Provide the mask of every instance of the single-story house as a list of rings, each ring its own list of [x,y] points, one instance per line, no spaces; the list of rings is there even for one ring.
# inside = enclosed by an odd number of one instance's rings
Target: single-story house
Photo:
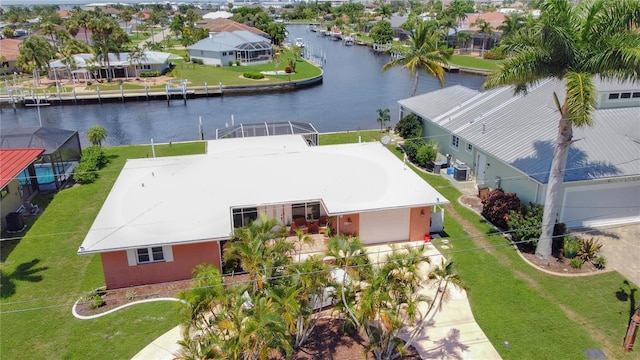
[[[227,19],[231,18],[234,14],[226,11],[216,11],[214,12],[210,12],[203,15],[202,14],[202,19],[216,19],[220,18]]]
[[[201,40],[195,44],[187,47],[187,51],[192,59],[201,59],[205,65],[225,66],[230,62],[235,64],[237,60],[244,64],[258,64],[271,61],[273,53],[273,47],[269,40],[263,37],[247,31],[236,31],[217,33],[210,33],[209,37]]]
[[[442,211],[431,211],[448,202],[446,198],[426,183],[380,143],[361,143],[345,145],[312,146],[300,134],[222,139],[207,142],[207,154],[197,155],[128,160],[80,247],[77,254],[100,254],[107,288],[119,288],[137,285],[189,279],[193,268],[202,262],[222,266],[222,242],[229,240],[234,229],[246,225],[262,213],[283,223],[292,223],[296,219],[314,219],[334,217],[333,226],[338,233],[357,234],[365,244],[424,239],[430,233],[431,219],[435,223],[441,221]]]
[[[38,161],[34,164],[36,177],[30,176],[21,176],[20,183],[25,197],[30,197],[37,191],[45,192],[58,190],[64,187],[71,178],[73,172],[81,157],[81,147],[78,132],[74,131],[47,127],[20,127],[3,129],[0,135],[0,149],[11,149],[44,148],[44,152],[39,156]]]
[[[109,53],[109,63],[112,74],[112,78],[127,78],[136,76],[136,67],[138,73],[151,72],[158,72],[162,74],[170,68],[169,59],[172,54],[164,52],[150,51],[144,50],[144,56],[139,61],[133,60],[129,53]],[[94,54],[88,54],[84,53],[73,55],[71,64],[67,64],[61,59],[50,62],[50,71],[49,78],[54,79],[68,79],[70,76],[78,80],[86,81],[92,77],[107,78],[107,59],[101,61],[97,60]],[[96,74],[92,74],[91,65],[96,65]]]
[[[42,154],[46,150],[41,148],[32,148],[28,149],[0,149],[0,228],[7,229],[7,218],[11,213],[20,212],[23,208],[25,202],[30,200],[29,195],[34,188],[24,189],[29,186],[24,181],[25,178],[35,178],[36,173],[33,164]]]
[[[214,19],[203,19],[196,21],[196,27],[201,28],[207,29],[209,33],[218,33],[240,31],[247,31],[265,38],[270,40],[270,36],[265,32],[255,27],[249,26],[229,19],[223,18],[218,18]]]
[[[523,202],[544,203],[550,167],[560,116],[553,99],[553,92],[557,93],[562,103],[565,92],[564,83],[554,80],[546,80],[529,89],[528,94],[514,95],[514,87],[503,87],[481,92],[457,85],[399,101],[401,117],[410,113],[416,114],[423,122],[425,140],[438,142],[440,154],[450,154],[457,162],[462,175],[468,171],[476,183],[516,193]],[[592,113],[595,126],[574,129],[573,143],[569,152],[564,180],[561,209],[558,220],[572,227],[584,227],[640,221],[640,84],[607,82],[596,80],[598,95],[597,107]]]
[[[19,39],[14,39],[2,38],[0,41],[0,74],[11,74],[15,72],[20,72],[17,68],[17,58],[21,44],[22,44],[23,40]]]

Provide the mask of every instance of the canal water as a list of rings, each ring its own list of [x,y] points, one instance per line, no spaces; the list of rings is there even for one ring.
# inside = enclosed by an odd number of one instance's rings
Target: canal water
[[[345,46],[339,41],[334,41],[310,31],[306,25],[290,25],[288,38],[292,43],[295,38],[304,38],[308,52],[323,55],[325,59],[323,84],[293,92],[194,99],[188,100],[186,107],[182,101],[174,100],[168,105],[166,101],[135,102],[82,105],[72,105],[41,107],[42,126],[54,127],[79,131],[82,143],[86,145],[86,130],[95,125],[103,126],[109,132],[105,145],[149,144],[152,138],[155,143],[199,140],[199,117],[201,117],[205,139],[215,139],[215,130],[230,125],[233,117],[234,124],[287,121],[312,123],[319,132],[326,132],[377,128],[377,109],[389,108],[392,118],[391,127],[397,122],[399,109],[397,101],[411,96],[414,81],[405,69],[393,68],[383,73],[381,67],[392,59],[388,56],[375,54],[370,48],[363,46]],[[20,108],[15,112],[5,107],[0,115],[0,128],[9,128],[21,126],[39,126],[37,108]],[[461,74],[446,74],[445,87],[459,84],[479,90],[484,80],[484,76]],[[422,74],[416,95],[441,88],[438,81]]]

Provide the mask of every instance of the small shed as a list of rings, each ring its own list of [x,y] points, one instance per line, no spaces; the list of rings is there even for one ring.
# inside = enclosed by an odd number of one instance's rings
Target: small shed
[[[47,127],[17,127],[19,128],[4,129],[0,135],[0,148],[9,149],[45,148],[45,152],[34,164],[38,182],[38,190],[43,192],[60,190],[70,180],[71,176],[81,157],[81,147],[78,132],[74,131]],[[22,182],[31,182],[30,177],[25,177]],[[23,183],[20,185],[29,185]]]

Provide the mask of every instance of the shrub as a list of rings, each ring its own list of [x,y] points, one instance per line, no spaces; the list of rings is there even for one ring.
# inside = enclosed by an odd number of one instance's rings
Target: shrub
[[[104,149],[100,146],[90,146],[83,149],[81,161],[94,163],[97,169],[103,168],[109,162],[105,154]]]
[[[156,77],[160,76],[160,72],[158,71],[148,71],[150,72],[146,72],[140,73],[140,77],[145,78],[152,77]]]
[[[515,193],[506,193],[500,189],[494,189],[482,200],[483,206],[481,214],[486,219],[494,225],[503,230],[508,230],[508,219],[509,211],[519,211],[521,207],[521,202]]]
[[[568,238],[568,237],[564,239],[564,245],[563,252],[565,257],[571,259],[575,258],[577,255],[580,246],[579,242],[574,239]]]
[[[232,60],[228,60],[228,66],[233,66],[234,65],[234,61]]]
[[[512,240],[517,241],[530,240],[535,243],[539,238],[541,234],[541,227],[543,212],[544,208],[540,205],[528,204],[530,205],[522,205],[518,211],[512,210],[508,212],[507,223],[508,228],[512,235]]]
[[[137,296],[137,294],[135,290],[129,290],[131,291],[127,291],[126,296],[125,294],[126,299],[130,301],[134,300]]]
[[[92,84],[92,82],[91,81],[87,81],[86,84],[87,86],[91,86]]]
[[[197,58],[191,58],[192,63],[200,65],[203,65],[204,64],[203,59]]]
[[[236,60],[235,64],[237,65],[235,66],[240,66],[241,65],[241,61],[240,60]]]
[[[594,260],[594,264],[596,268],[600,269],[604,269],[606,266],[607,260],[605,256],[601,255],[600,255]]]
[[[570,264],[571,267],[577,269],[581,269],[583,264],[583,263],[578,257],[574,257],[576,258],[571,259]]]
[[[80,301],[86,303],[90,309],[94,309],[103,306],[105,303],[103,296],[107,294],[104,287],[101,287],[90,292],[86,295],[82,297]]]
[[[263,79],[264,77],[265,76],[261,73],[257,72],[247,72],[243,73],[243,75],[245,78],[256,79]]]
[[[499,51],[498,52],[498,48],[492,48],[484,53],[483,56],[484,59],[495,60],[501,60],[506,59],[506,55]]]
[[[426,145],[426,142],[421,138],[416,138],[414,139],[406,140],[404,144],[404,150],[407,156],[411,162],[418,164],[417,157],[419,149]],[[420,164],[420,165],[424,166],[424,163]]]
[[[75,169],[73,177],[76,182],[80,184],[88,184],[93,182],[98,178],[97,167],[93,163],[89,162],[85,162],[81,161]]]
[[[284,72],[288,74],[292,73],[292,71],[290,67],[285,67],[284,71],[286,71]]]
[[[418,164],[425,167],[427,166],[427,163],[435,161],[437,154],[437,143],[430,142],[420,147],[417,152],[415,161]]]
[[[582,263],[583,262],[591,261],[597,258],[599,252],[603,245],[598,241],[594,240],[594,238],[589,239],[579,239],[579,249],[577,253],[577,257],[581,259]]]
[[[396,125],[394,131],[399,135],[405,139],[408,139],[422,137],[423,128],[422,123],[418,117],[414,114],[410,114],[403,117]]]

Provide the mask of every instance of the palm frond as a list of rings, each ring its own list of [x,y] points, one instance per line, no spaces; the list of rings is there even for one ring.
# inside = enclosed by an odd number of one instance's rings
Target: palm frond
[[[593,125],[593,120],[590,115],[595,106],[596,89],[593,80],[593,75],[586,73],[569,72],[566,77],[566,97],[565,101],[569,118],[572,124],[578,127]]]

